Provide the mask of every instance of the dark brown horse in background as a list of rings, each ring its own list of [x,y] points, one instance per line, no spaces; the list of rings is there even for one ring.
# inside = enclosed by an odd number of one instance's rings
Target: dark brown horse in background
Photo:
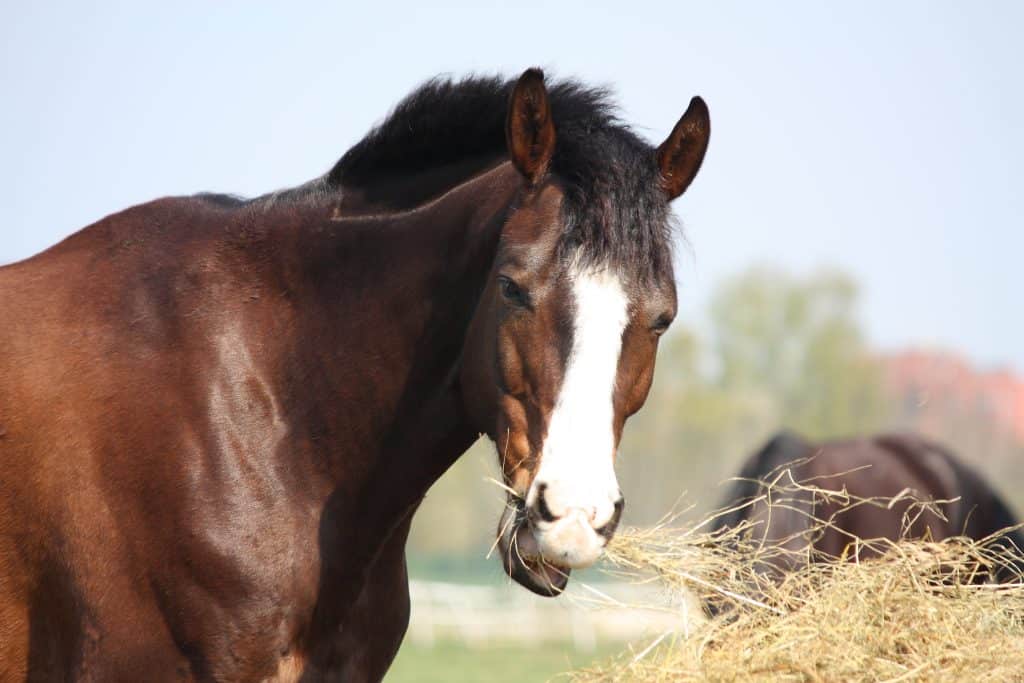
[[[937,540],[960,536],[981,540],[1019,523],[1004,501],[980,476],[944,447],[912,434],[883,435],[815,444],[787,431],[776,436],[746,461],[721,504],[721,509],[735,508],[716,519],[716,530],[750,521],[753,538],[791,550],[772,561],[778,570],[790,568],[800,560],[799,552],[811,545],[820,556],[842,557],[857,539],[929,538]],[[846,491],[854,499],[877,499],[874,504],[861,504],[815,493],[814,488],[831,491]],[[1024,534],[1018,529],[1007,533],[998,543],[1016,546],[1017,551],[1024,551]],[[1022,567],[997,567],[996,579],[1019,580]],[[783,505],[768,504],[765,485],[777,482],[779,490],[775,497],[786,499]],[[870,544],[857,549],[861,558],[873,556],[877,550]],[[822,530],[814,519],[832,522]],[[792,484],[808,484],[806,489]],[[929,500],[935,505],[920,505]]]
[[[561,592],[570,569],[592,563],[613,533],[623,505],[612,464],[625,419],[643,405],[651,381],[657,344],[676,311],[669,202],[686,190],[701,164],[710,133],[707,109],[696,97],[665,143],[653,149],[617,121],[605,93],[568,81],[546,88],[541,72],[531,69],[518,80],[432,81],[416,91],[323,177],[297,188],[250,200],[214,195],[161,199],[105,218],[36,257],[0,269],[0,678],[47,680],[375,680],[382,677],[403,638],[409,611],[404,549],[411,516],[430,486],[483,431],[496,442],[510,499],[498,534],[506,571],[523,586],[548,596]]]

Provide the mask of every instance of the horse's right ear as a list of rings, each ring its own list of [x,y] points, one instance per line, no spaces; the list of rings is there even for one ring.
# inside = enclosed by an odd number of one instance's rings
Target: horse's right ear
[[[533,68],[525,71],[516,84],[511,95],[506,123],[506,136],[509,155],[513,163],[530,185],[535,185],[546,173],[555,148],[555,130],[543,73],[540,69]]]

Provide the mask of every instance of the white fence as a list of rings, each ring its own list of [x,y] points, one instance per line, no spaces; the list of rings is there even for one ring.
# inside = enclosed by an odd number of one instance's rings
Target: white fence
[[[412,580],[410,584],[412,612],[407,638],[418,644],[428,646],[439,640],[455,640],[470,646],[485,646],[504,643],[535,644],[546,641],[572,642],[578,650],[593,650],[598,642],[636,640],[672,632],[685,633],[703,618],[701,611],[692,601],[672,600],[650,588],[628,584],[570,582],[570,589],[558,598],[544,598],[533,595],[517,585],[482,586],[430,581]]]

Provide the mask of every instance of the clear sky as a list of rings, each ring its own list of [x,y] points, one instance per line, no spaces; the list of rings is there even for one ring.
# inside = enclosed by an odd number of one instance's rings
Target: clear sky
[[[513,75],[530,65],[615,86],[627,119],[654,142],[661,142],[694,94],[704,95],[712,114],[712,141],[702,173],[676,207],[692,244],[679,276],[685,313],[694,314],[719,278],[754,263],[771,263],[803,273],[825,264],[849,270],[863,285],[861,315],[872,341],[886,349],[925,344],[960,350],[984,366],[1009,365],[1024,372],[1024,224],[1024,40],[1024,3],[872,2],[839,7],[834,3],[561,2],[553,3],[339,3],[176,2],[172,3],[4,3],[0,11],[0,263],[23,258],[115,210],[159,196],[209,190],[254,194],[299,183],[323,172],[408,90],[435,73],[501,72]]]

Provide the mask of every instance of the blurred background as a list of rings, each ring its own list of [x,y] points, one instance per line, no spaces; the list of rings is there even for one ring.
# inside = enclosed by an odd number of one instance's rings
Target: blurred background
[[[252,195],[302,182],[323,172],[416,84],[438,73],[518,73],[529,65],[614,88],[625,118],[655,145],[665,137],[693,94],[702,94],[712,112],[713,138],[702,172],[674,208],[686,230],[677,252],[681,314],[661,347],[654,386],[646,408],[629,422],[618,462],[629,524],[653,523],[672,509],[696,516],[714,506],[741,460],[783,426],[820,439],[890,429],[915,429],[949,444],[1024,513],[1024,321],[1022,315],[1024,88],[1022,83],[1024,6],[1018,3],[870,2],[842,8],[807,2],[752,6],[729,3],[470,3],[360,4],[166,3],[4,3],[0,10],[0,264],[27,257],[110,212],[160,196],[210,190]],[[587,591],[623,591],[594,571],[578,574],[572,596],[549,602],[511,587],[489,550],[504,494],[486,479],[497,474],[492,446],[480,442],[433,488],[417,518],[409,549],[414,606],[410,632],[389,681],[538,680],[612,650],[657,626],[655,618],[589,608]]]

